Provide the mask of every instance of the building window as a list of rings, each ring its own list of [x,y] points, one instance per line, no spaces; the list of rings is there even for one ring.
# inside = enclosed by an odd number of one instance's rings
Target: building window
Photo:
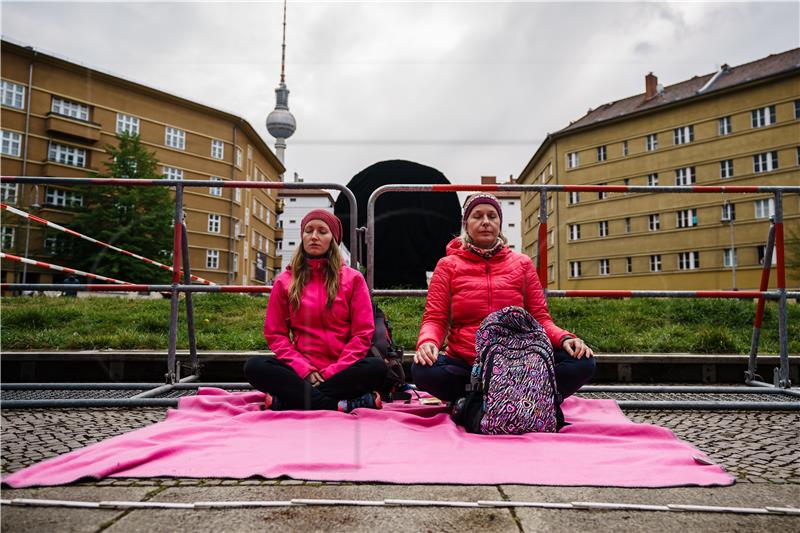
[[[735,204],[726,201],[722,206],[721,221],[726,222],[734,221],[736,217],[735,216]]]
[[[553,282],[555,280],[554,267],[553,265],[549,265],[548,268],[548,280],[549,282]]]
[[[648,186],[657,186],[658,184],[658,174],[656,173],[652,173],[647,175],[647,182]]]
[[[693,142],[694,138],[694,134],[693,125],[688,125],[690,126],[686,126],[674,129],[673,136],[673,140],[675,145],[687,144]]]
[[[83,205],[83,198],[82,194],[62,189],[58,189],[47,187],[45,194],[45,205],[52,207],[74,207]]]
[[[232,260],[233,264],[232,266],[234,275],[235,274],[237,274],[239,270],[239,254],[234,252]]]
[[[761,173],[776,170],[778,169],[778,155],[777,151],[769,152],[753,155],[753,163],[754,173]]]
[[[609,261],[608,259],[600,259],[599,264],[599,274],[602,275],[609,275],[610,272]]]
[[[795,100],[794,103],[794,118],[796,119],[800,119],[800,100]]]
[[[219,250],[207,250],[206,257],[206,269],[219,269]]]
[[[177,128],[169,127],[169,126],[165,128],[165,144],[166,146],[182,150],[186,149],[185,148],[185,131]]]
[[[624,223],[625,233],[631,233],[631,220],[628,216],[626,219],[625,217]]]
[[[657,149],[658,143],[657,134],[650,134],[646,136],[646,151],[653,151]]]
[[[681,270],[687,270],[698,269],[700,268],[699,259],[699,251],[693,251],[689,252],[680,252],[678,255],[678,268]]]
[[[624,156],[628,156],[629,154],[629,147],[628,142],[626,139],[622,144],[622,155]]]
[[[755,219],[764,219],[768,218],[773,217],[775,212],[774,207],[774,198],[767,198],[754,201],[755,207]]]
[[[676,177],[676,186],[683,186],[690,185],[696,183],[695,166],[676,169]]]
[[[580,200],[580,193],[577,191],[570,191],[568,194],[568,201],[569,205],[571,205],[578,204]]]
[[[548,233],[548,244],[549,246],[553,246],[555,244],[554,239],[554,232],[553,230],[549,230]]]
[[[606,191],[599,191],[598,194],[598,200],[602,200],[607,198],[608,194]],[[609,185],[606,183],[600,183],[597,185],[604,186]]]
[[[243,156],[241,148],[237,146],[235,152],[235,163],[236,167],[241,169],[243,161]]]
[[[163,171],[164,176],[169,180],[183,180],[183,170],[172,167],[164,166]]]
[[[2,244],[2,248],[6,250],[12,249],[14,245],[15,235],[15,228],[6,226],[3,226],[1,232]]]
[[[724,267],[730,268],[734,266],[738,265],[736,250],[735,248],[731,249],[727,249],[723,250],[723,263]]]
[[[0,186],[0,199],[5,203],[16,203],[17,199],[18,189],[18,184],[2,183]]]
[[[724,179],[733,177],[734,173],[733,168],[733,160],[724,160],[720,162],[720,178]]]
[[[631,257],[627,257],[626,260],[626,273],[631,273],[632,271],[632,259]]]
[[[213,196],[218,196],[218,197],[222,196],[222,187],[212,186],[213,187],[209,187],[209,193]],[[222,182],[223,181],[220,177],[212,176],[211,176],[209,180],[212,181],[218,182]]]
[[[599,235],[600,237],[604,237],[608,236],[608,221],[602,221],[598,223],[599,229]]]
[[[597,161],[601,162],[607,160],[607,147],[605,145],[597,147],[596,152],[597,150]]]
[[[569,239],[573,241],[575,240],[579,240],[580,238],[580,224],[570,224],[569,227]]]
[[[751,111],[751,124],[753,128],[758,128],[768,126],[776,123],[776,116],[775,107],[774,105],[768,106]]]
[[[688,209],[686,210],[681,210],[677,212],[677,228],[684,228],[697,226],[697,209]]]
[[[650,258],[650,271],[653,272],[660,272],[662,268],[661,267],[661,256],[659,255],[651,255]]]
[[[59,244],[59,239],[55,236],[51,236],[44,239],[43,244],[43,248],[45,252],[49,255],[54,256],[58,254]]]
[[[718,120],[718,131],[720,136],[728,135],[732,132],[731,119],[730,115],[719,119]]]
[[[85,121],[89,121],[89,106],[75,102],[56,97],[53,97],[51,107],[51,111],[54,113],[74,118]]]
[[[577,261],[572,261],[568,264],[570,264],[570,277],[576,278],[581,276],[581,262]]]
[[[221,216],[217,214],[208,214],[208,233],[220,233],[221,225]]]
[[[20,157],[21,153],[21,134],[10,131],[2,130],[2,154],[15,157]]]
[[[266,217],[265,221],[267,225],[270,225],[271,223],[271,210],[270,212],[268,208],[266,211]]]
[[[3,80],[2,83],[2,105],[24,110],[25,106],[24,100],[25,94],[25,86],[23,85]]]
[[[86,167],[86,150],[53,142],[51,140],[49,147],[48,160],[67,165],[79,167]]]
[[[766,245],[757,246],[758,262],[761,266],[764,264],[764,260],[766,253]],[[777,259],[776,251],[777,253],[777,248],[773,247],[772,253],[771,264],[775,266]]]
[[[211,157],[220,160],[224,159],[224,142],[220,140],[211,140]]]
[[[658,214],[653,214],[649,215],[649,230],[652,231],[656,231],[660,229],[660,215]]]
[[[242,202],[241,201],[241,189],[237,187],[237,188],[234,189],[234,201],[238,203]]]
[[[121,113],[117,113],[116,118],[116,131],[118,134],[122,134],[126,133],[132,136],[139,134],[139,118],[134,116]]]
[[[567,153],[567,168],[571,169],[574,168],[578,167],[579,163],[579,155],[577,152]]]

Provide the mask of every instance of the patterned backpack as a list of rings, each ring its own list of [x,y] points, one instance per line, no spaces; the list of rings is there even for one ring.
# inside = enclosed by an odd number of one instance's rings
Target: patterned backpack
[[[522,434],[532,432],[556,432],[564,423],[558,406],[552,345],[540,324],[522,307],[507,307],[489,315],[482,323],[476,334],[476,346],[477,356],[472,369],[468,395],[457,402],[453,412],[453,419],[470,432],[486,434]]]

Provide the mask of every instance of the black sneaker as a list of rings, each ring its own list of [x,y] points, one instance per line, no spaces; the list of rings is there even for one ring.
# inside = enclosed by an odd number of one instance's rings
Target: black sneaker
[[[379,393],[375,392],[369,392],[357,398],[348,400],[342,400],[338,402],[338,410],[342,412],[349,413],[355,409],[359,408],[382,409],[382,402]]]

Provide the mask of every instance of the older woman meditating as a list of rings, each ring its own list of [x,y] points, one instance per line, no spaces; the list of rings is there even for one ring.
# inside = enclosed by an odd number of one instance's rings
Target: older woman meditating
[[[493,312],[508,306],[519,306],[527,310],[543,328],[554,348],[556,383],[561,399],[568,397],[591,379],[595,370],[593,351],[576,335],[557,326],[549,314],[547,303],[532,260],[528,256],[510,250],[502,233],[502,211],[497,198],[490,194],[478,193],[469,197],[464,206],[461,236],[454,239],[447,245],[446,256],[439,261],[432,276],[411,372],[416,386],[443,400],[452,401],[464,395],[472,364],[476,357],[475,344],[477,331],[483,319]]]

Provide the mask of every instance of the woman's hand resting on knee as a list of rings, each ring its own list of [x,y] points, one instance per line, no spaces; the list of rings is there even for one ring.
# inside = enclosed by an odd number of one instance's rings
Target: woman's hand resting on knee
[[[593,351],[581,338],[570,338],[563,341],[562,348],[571,356],[578,359],[585,358],[593,357]]]
[[[418,349],[414,356],[414,363],[426,366],[430,366],[434,364],[438,357],[439,349],[434,342],[425,342]]]

